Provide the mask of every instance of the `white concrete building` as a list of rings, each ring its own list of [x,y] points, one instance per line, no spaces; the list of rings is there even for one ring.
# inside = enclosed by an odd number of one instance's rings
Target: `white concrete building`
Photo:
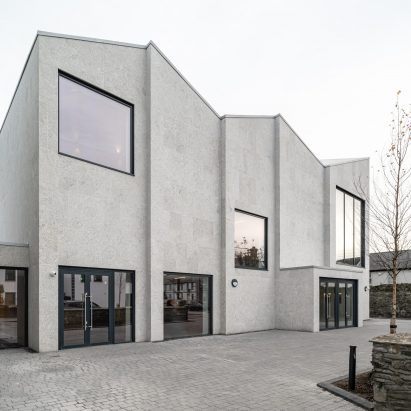
[[[0,242],[0,267],[25,269],[28,286],[28,319],[28,344],[35,351],[49,351],[72,346],[133,341],[157,341],[166,338],[211,334],[228,334],[277,328],[310,331],[339,327],[360,326],[368,316],[368,247],[364,239],[365,201],[356,193],[354,181],[360,180],[368,188],[369,159],[318,160],[281,116],[219,116],[152,42],[144,46],[40,32],[36,37],[0,134]]]

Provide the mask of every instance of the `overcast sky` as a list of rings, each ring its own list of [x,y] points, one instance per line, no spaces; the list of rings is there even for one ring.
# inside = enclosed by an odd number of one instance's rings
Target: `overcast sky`
[[[2,123],[37,30],[100,38],[142,44],[152,39],[167,56],[216,110],[220,114],[276,114],[280,112],[319,158],[367,157],[378,151],[389,137],[388,125],[397,90],[401,89],[403,103],[411,103],[411,1],[405,0],[309,0],[255,1],[231,0],[174,1],[138,0],[57,0],[0,0],[0,123]]]

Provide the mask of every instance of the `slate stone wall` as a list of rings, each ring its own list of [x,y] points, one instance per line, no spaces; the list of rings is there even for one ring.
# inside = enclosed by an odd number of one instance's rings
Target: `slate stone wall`
[[[391,318],[392,291],[392,285],[379,285],[370,287],[370,318]],[[397,318],[411,318],[411,284],[397,284]]]
[[[372,363],[374,368],[372,376],[374,395],[375,411],[396,410],[411,410],[411,334],[397,334],[379,337],[372,340],[373,344]]]

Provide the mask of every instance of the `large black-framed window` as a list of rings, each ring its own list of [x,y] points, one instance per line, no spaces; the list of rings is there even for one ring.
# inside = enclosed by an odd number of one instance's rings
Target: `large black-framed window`
[[[338,187],[336,189],[336,263],[360,267],[364,267],[364,207],[364,202],[365,201]]]
[[[59,100],[58,116],[59,122],[58,152],[64,155],[114,170],[133,175],[134,171],[134,105],[101,89],[60,70],[58,72]]]
[[[267,218],[262,216],[241,210],[235,209],[234,255],[235,268],[241,268],[259,270],[267,270]]]
[[[163,307],[164,333],[164,339],[170,339],[190,337],[203,336],[212,334],[212,290],[213,284],[211,275],[187,273],[164,272],[164,282],[163,297],[164,303]]]

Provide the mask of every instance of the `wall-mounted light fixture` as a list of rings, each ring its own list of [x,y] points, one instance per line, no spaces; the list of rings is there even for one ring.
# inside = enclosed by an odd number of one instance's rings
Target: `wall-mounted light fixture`
[[[365,293],[366,291],[367,293],[368,288],[366,285],[364,288]]]
[[[237,279],[233,279],[231,282],[232,287],[235,288],[238,286],[238,281]]]

